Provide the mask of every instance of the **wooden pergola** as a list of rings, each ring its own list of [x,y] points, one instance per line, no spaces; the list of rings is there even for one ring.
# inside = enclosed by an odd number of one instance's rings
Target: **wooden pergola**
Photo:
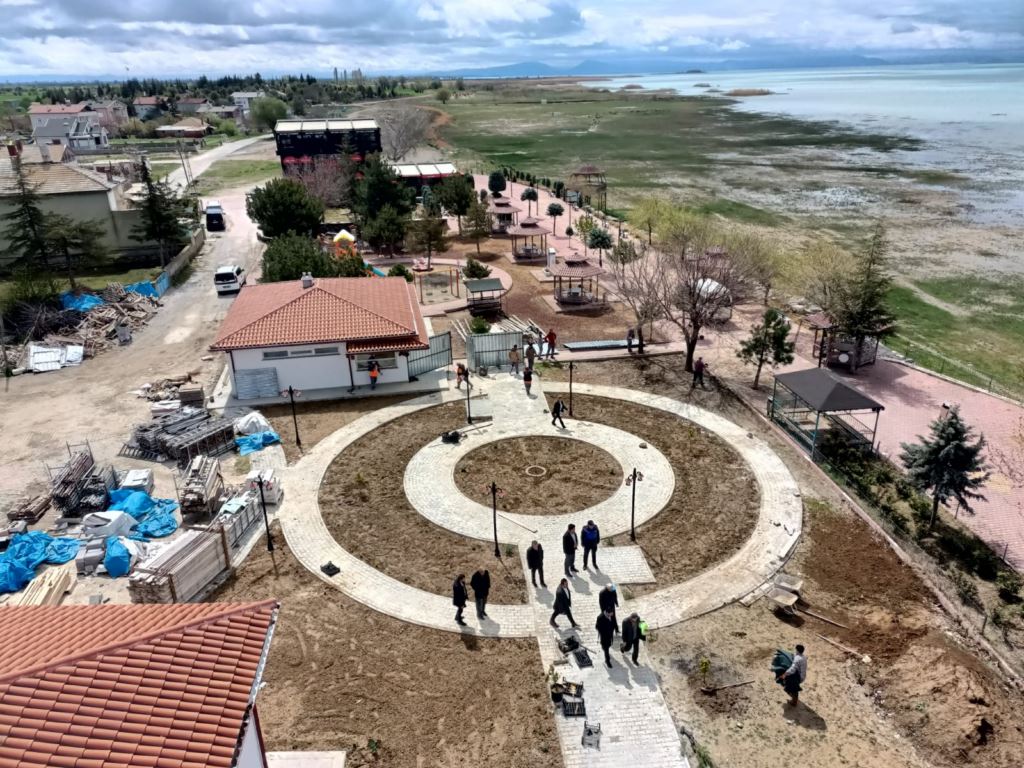
[[[855,339],[844,332],[842,328],[826,312],[819,312],[807,316],[804,321],[814,332],[813,353],[819,367],[844,368],[851,371],[857,344]],[[859,366],[871,365],[876,362],[879,343],[879,338],[875,336],[867,336],[861,344]]]
[[[590,197],[590,204],[603,211],[607,204],[607,178],[604,170],[593,164],[583,164],[570,174],[567,188],[575,191],[579,194],[581,207]]]
[[[509,227],[514,226],[517,222],[521,208],[513,205],[510,199],[506,197],[492,197],[488,203],[487,209],[493,220],[492,229],[492,233],[496,233],[505,234]]]
[[[541,261],[546,260],[547,243],[547,236],[552,231],[543,226],[540,219],[529,217],[522,220],[518,224],[508,227],[505,233],[512,238],[512,249],[514,261]]]
[[[607,272],[602,267],[592,264],[584,255],[572,254],[563,262],[558,262],[551,267],[550,272],[554,279],[554,297],[557,304],[588,305],[598,300],[599,277]]]

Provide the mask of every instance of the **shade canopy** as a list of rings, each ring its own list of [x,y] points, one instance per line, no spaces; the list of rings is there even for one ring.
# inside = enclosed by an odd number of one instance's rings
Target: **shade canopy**
[[[596,277],[605,274],[606,270],[585,260],[576,260],[572,261],[554,264],[549,270],[552,276],[557,277],[578,279]]]
[[[484,279],[466,280],[464,283],[469,293],[479,293],[493,291],[499,291],[503,290],[503,286],[501,280],[497,278],[482,278]]]
[[[789,390],[813,409],[821,413],[861,411],[883,411],[885,406],[838,380],[821,367],[806,370],[780,374],[775,377],[776,383]]]
[[[540,236],[550,234],[551,230],[539,225],[539,220],[533,219],[525,219],[518,224],[507,228],[506,234],[515,237],[519,237]]]

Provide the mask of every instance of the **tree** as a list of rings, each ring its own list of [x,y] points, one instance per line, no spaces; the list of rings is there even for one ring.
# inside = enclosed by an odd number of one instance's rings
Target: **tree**
[[[262,258],[262,271],[261,282],[275,282],[297,280],[306,272],[315,277],[338,277],[338,261],[323,249],[318,242],[307,236],[288,233],[272,240],[267,246]]]
[[[613,247],[613,241],[609,232],[605,229],[599,227],[590,231],[587,238],[587,243],[591,249],[599,250],[599,266],[603,266],[603,255],[604,251]]]
[[[547,208],[546,215],[552,218],[552,230],[553,232],[557,231],[555,227],[556,227],[557,218],[564,214],[564,207],[560,204],[556,202],[551,202]],[[567,230],[566,234],[571,237],[571,233]]]
[[[855,341],[850,368],[855,373],[860,364],[865,340],[869,337],[883,339],[895,332],[895,317],[888,307],[887,295],[891,287],[891,278],[887,271],[887,255],[884,228],[877,223],[867,248],[859,257],[850,283],[839,291],[835,319],[841,330]]]
[[[77,221],[62,214],[51,214],[47,219],[45,236],[51,253],[62,260],[72,291],[76,290],[75,267],[97,265],[107,258],[109,251],[105,243],[106,229],[102,221],[93,220]]]
[[[661,198],[651,196],[642,198],[629,212],[628,217],[629,223],[638,228],[647,232],[648,245],[653,245],[653,233],[671,213],[672,208],[668,202]]]
[[[343,152],[336,158],[327,158],[316,161],[290,177],[300,182],[312,196],[319,200],[325,209],[346,207],[351,200],[356,174],[356,167],[349,155]]]
[[[288,106],[285,102],[273,97],[264,97],[252,101],[250,107],[250,113],[254,126],[259,130],[272,130],[278,121],[284,119],[288,113]]]
[[[376,119],[381,129],[381,140],[385,153],[390,160],[397,161],[401,159],[411,150],[425,140],[431,123],[430,114],[422,108],[406,103],[401,103],[389,106],[376,112]]]
[[[536,189],[532,187],[526,187],[520,195],[520,200],[528,202],[528,215],[530,215],[531,207],[531,203],[536,203],[538,199],[538,194]]]
[[[393,277],[401,277],[410,283],[414,281],[414,275],[410,269],[404,264],[394,264],[388,271],[387,275]]]
[[[409,222],[408,216],[399,213],[389,204],[385,204],[374,217],[368,220],[362,227],[362,234],[365,240],[373,247],[379,251],[386,247],[391,255],[394,254],[396,246],[402,242],[406,235]]]
[[[432,256],[434,252],[444,252],[448,247],[448,239],[446,235],[446,222],[442,219],[430,217],[412,221],[407,234],[407,247],[412,251],[422,251],[426,253],[427,259],[427,269],[431,267]]]
[[[472,184],[472,177],[457,175],[446,177],[436,189],[436,198],[448,213],[456,216],[459,234],[462,235],[462,217],[467,214],[472,204],[476,198]]]
[[[505,175],[500,171],[494,171],[490,173],[488,180],[488,188],[494,197],[498,197],[506,188],[507,184]]]
[[[360,223],[364,225],[378,216],[385,206],[389,206],[402,219],[412,212],[414,205],[414,192],[403,184],[396,172],[379,154],[372,154],[361,169],[363,176],[355,185],[352,202],[352,210]]]
[[[185,230],[181,220],[188,214],[185,200],[179,198],[165,182],[154,182],[150,173],[148,163],[143,163],[141,172],[142,182],[146,188],[146,193],[140,208],[140,222],[132,230],[132,239],[142,243],[155,241],[158,245],[161,269],[166,265],[168,251],[179,249],[186,239]]]
[[[919,444],[902,444],[901,459],[906,467],[910,482],[920,490],[932,493],[933,500],[929,531],[935,526],[939,504],[955,498],[966,511],[972,512],[970,501],[976,499],[985,500],[985,496],[976,491],[989,479],[990,474],[982,454],[986,443],[983,435],[974,444],[970,442],[974,431],[961,420],[958,406],[953,406],[946,415],[937,419],[930,425],[931,439],[918,436]]]
[[[777,242],[757,232],[747,231],[740,234],[732,234],[725,245],[728,250],[745,254],[751,278],[761,287],[763,305],[768,306],[771,293],[784,268],[783,253]]]
[[[759,381],[763,366],[767,362],[771,368],[791,363],[794,358],[795,343],[788,340],[790,324],[783,314],[775,308],[769,308],[765,312],[761,323],[753,327],[749,338],[741,342],[737,355],[746,364],[757,365],[752,389],[758,389]]]
[[[586,214],[578,217],[576,229],[584,246],[586,256],[588,246],[590,233],[598,226],[592,216]]]
[[[435,98],[443,104],[447,104],[451,97],[451,92],[446,88],[442,87],[437,90],[435,94]]]
[[[246,210],[250,218],[257,223],[266,237],[275,238],[290,232],[311,237],[318,233],[324,212],[324,204],[310,193],[300,181],[289,177],[272,179],[263,186],[255,189],[246,195]]]
[[[480,279],[487,278],[491,273],[491,269],[475,259],[468,257],[465,265],[462,270],[464,276],[468,279]]]
[[[617,292],[623,301],[632,311],[636,321],[638,353],[642,355],[645,347],[644,324],[649,323],[652,327],[654,321],[659,318],[659,306],[655,299],[662,277],[655,271],[656,262],[649,258],[648,249],[642,243],[637,247],[626,241],[620,240],[609,259],[609,270],[615,281]]]
[[[467,211],[466,224],[466,233],[475,243],[478,256],[480,255],[480,245],[481,241],[489,237],[492,229],[492,220],[491,215],[484,204],[478,200],[474,200]]]
[[[46,272],[49,267],[49,248],[46,236],[46,218],[40,207],[40,199],[35,186],[30,181],[24,167],[20,161],[14,160],[12,164],[15,172],[14,176],[15,194],[8,202],[12,209],[2,217],[6,224],[3,235],[9,240],[8,251],[17,255],[24,269],[31,273]]]
[[[811,303],[820,307],[828,314],[835,316],[838,308],[838,298],[844,286],[850,283],[855,266],[855,261],[849,253],[830,241],[820,239],[811,242],[787,261],[784,271],[787,281],[805,298]]]

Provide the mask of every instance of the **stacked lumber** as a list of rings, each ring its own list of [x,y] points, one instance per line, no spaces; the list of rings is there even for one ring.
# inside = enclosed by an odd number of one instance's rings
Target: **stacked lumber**
[[[205,517],[211,514],[219,505],[224,486],[219,460],[206,455],[199,455],[192,459],[184,473],[183,484],[179,500],[182,517],[189,516]]]
[[[23,520],[31,524],[37,523],[50,507],[51,498],[51,494],[48,493],[29,498],[20,499],[13,508],[7,512],[7,519],[11,522]]]
[[[73,588],[77,580],[74,562],[49,568],[32,580],[28,586],[12,600],[11,605],[26,606],[58,605],[62,600],[65,594]]]
[[[110,282],[101,293],[102,298],[108,303],[115,303],[123,301],[127,298],[127,293],[121,283],[117,282]]]
[[[72,453],[68,463],[63,466],[53,478],[52,487],[52,498],[55,505],[63,512],[70,512],[77,509],[84,486],[94,466],[94,461],[90,451],[85,450]]]
[[[187,530],[137,566],[129,578],[128,592],[133,603],[163,603],[186,602],[194,598],[230,568],[223,532],[219,529],[209,531]]]
[[[155,299],[132,292],[125,294],[122,300],[98,306],[84,314],[81,321],[75,326],[62,328],[58,335],[51,334],[44,337],[43,343],[50,346],[59,346],[67,344],[76,344],[85,346],[87,356],[92,356],[109,347],[117,345],[117,326],[124,322],[133,332],[146,325],[155,313],[159,304]]]

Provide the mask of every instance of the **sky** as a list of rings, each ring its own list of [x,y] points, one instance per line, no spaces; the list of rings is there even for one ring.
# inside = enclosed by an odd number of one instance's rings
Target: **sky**
[[[174,75],[239,73],[328,72],[334,67],[370,73],[448,71],[534,61],[567,67],[584,60],[699,63],[793,56],[855,54],[895,60],[942,54],[1020,56],[1024,49],[1024,0],[573,0],[207,0],[0,0],[0,75]]]

